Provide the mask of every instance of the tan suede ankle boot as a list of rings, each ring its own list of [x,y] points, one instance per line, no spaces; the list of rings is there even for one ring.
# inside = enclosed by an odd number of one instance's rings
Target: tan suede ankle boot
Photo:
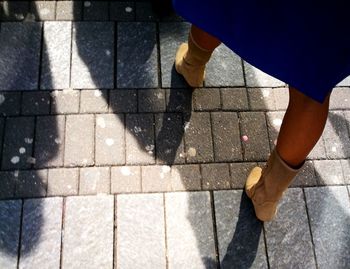
[[[258,167],[253,168],[248,177],[246,182],[245,189],[247,195],[252,200],[257,218],[263,221],[269,221],[273,219],[276,213],[278,203],[282,196],[284,191],[288,188],[293,179],[301,168],[295,169],[292,168],[283,161],[275,149],[270,156],[266,166],[262,169]]]
[[[193,40],[191,32],[188,39],[188,44],[186,43],[181,44],[176,54],[175,59],[175,68],[177,72],[183,76],[188,84],[192,87],[202,87],[205,75],[205,65],[209,60],[213,51],[209,51],[202,48]]]

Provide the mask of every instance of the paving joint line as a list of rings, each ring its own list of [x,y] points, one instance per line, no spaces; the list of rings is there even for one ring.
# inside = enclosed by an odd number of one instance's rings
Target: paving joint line
[[[215,255],[217,267],[217,269],[221,269],[219,248],[218,243],[218,239],[216,221],[215,203],[214,200],[214,191],[210,189],[209,194],[210,204],[212,221],[213,227],[214,243],[215,251]]]

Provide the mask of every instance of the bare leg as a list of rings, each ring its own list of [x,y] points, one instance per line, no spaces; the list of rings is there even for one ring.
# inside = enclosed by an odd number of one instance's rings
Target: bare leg
[[[190,35],[191,33],[193,39],[199,47],[200,47],[205,50],[212,51],[221,44],[220,40],[205,32],[199,28],[193,25],[191,26]]]
[[[288,108],[283,120],[283,121],[277,142],[277,151],[283,160],[292,167],[297,167],[301,165],[316,144],[323,132],[327,118],[329,109],[329,95],[322,105],[321,104],[306,96],[290,86],[289,92],[290,94],[290,99]]]

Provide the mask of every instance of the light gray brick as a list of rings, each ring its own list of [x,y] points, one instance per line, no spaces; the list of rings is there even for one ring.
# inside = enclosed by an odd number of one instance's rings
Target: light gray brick
[[[344,180],[342,168],[340,160],[315,160],[314,163],[315,171],[317,179],[319,185],[329,185],[340,184],[344,184]]]
[[[257,163],[253,162],[248,162],[244,163],[232,163],[230,164],[231,184],[232,188],[236,188],[240,189],[244,188],[246,180],[250,172],[253,168],[257,166]]]
[[[185,89],[167,89],[166,92],[166,110],[169,112],[190,112],[192,109],[192,90],[187,88],[183,88]]]
[[[81,20],[82,14],[82,1],[57,1],[56,8],[56,20],[71,20],[69,21],[77,20]]]
[[[65,149],[64,156],[64,166],[85,166],[94,164],[94,115],[70,115],[66,117]]]
[[[17,175],[18,172],[5,172],[1,171],[0,174],[0,199],[6,199],[15,197],[15,189],[17,181],[17,177],[14,175]]]
[[[247,91],[245,88],[233,88],[231,89],[221,89],[222,109],[225,110],[233,110],[237,111],[248,110],[249,108],[248,102]]]
[[[96,134],[95,141],[96,145],[95,150],[95,161],[97,165],[110,165],[125,164],[125,137],[124,118],[122,115],[108,114],[101,114],[96,116]]]
[[[165,91],[162,89],[158,89],[152,90],[148,89],[146,90],[139,90],[138,93],[138,111],[141,112],[165,112],[165,107],[166,109],[165,102]]]
[[[266,114],[267,122],[269,137],[270,149],[273,150],[277,144],[277,140],[279,132],[280,132],[280,128],[282,124],[285,113],[286,112],[281,111],[278,111],[274,112],[267,112]]]
[[[111,193],[126,193],[141,192],[141,168],[138,166],[124,166],[120,167],[112,167],[111,170]]]
[[[109,167],[91,167],[87,168],[81,168],[80,171],[79,194],[91,194],[110,193],[110,174]]]
[[[51,104],[51,113],[54,114],[59,114],[78,113],[79,111],[79,105],[80,91],[76,90],[68,89],[67,90],[59,91],[53,91],[51,94],[52,101]]]
[[[289,92],[288,88],[275,88],[274,90],[273,88],[273,93],[275,100],[275,105],[277,110],[286,110],[288,106],[289,100]]]
[[[254,67],[246,62],[244,62],[245,73],[247,86],[250,87],[278,87],[285,86],[285,83],[265,73],[258,69],[258,68]]]
[[[34,199],[25,200],[23,207],[23,218],[21,242],[21,256],[19,264],[19,268],[60,268],[61,236],[62,221],[63,199],[58,197],[54,198]]]
[[[113,247],[114,197],[109,195],[104,196],[68,197],[66,200],[64,226],[64,233],[62,257],[62,268],[76,268],[80,267],[89,268],[100,268],[113,269]]]
[[[340,88],[334,88],[330,99],[330,108],[331,110],[336,109],[349,109],[350,107],[350,89],[349,87],[343,88],[344,87]]]
[[[124,89],[122,90],[110,90],[110,95],[109,110],[110,112],[121,113],[128,113],[137,112],[137,105],[138,107],[137,100],[137,90],[130,90]]]
[[[16,192],[15,190],[16,197],[20,198],[35,197],[45,197],[47,193],[47,189],[48,173],[46,169],[41,169],[43,170],[27,170],[16,172],[18,176],[18,180],[16,186]]]
[[[25,115],[38,115],[49,114],[50,112],[50,94],[47,92],[38,91],[34,91],[32,92],[23,92],[22,97],[22,114]]]
[[[350,160],[341,160],[341,164],[343,172],[344,180],[344,181],[346,184],[350,184]]]
[[[188,193],[184,192],[182,193],[173,193],[165,194],[166,217],[167,251],[168,262],[169,268],[217,268],[216,259],[214,236],[209,192],[196,192]]]
[[[15,91],[17,92],[1,92],[0,95],[0,115],[5,116],[19,115],[20,114],[21,104],[21,92]]]
[[[117,268],[161,268],[166,268],[165,236],[164,223],[164,207],[162,194],[144,194],[140,195],[117,195],[117,227],[116,232],[117,236],[116,245],[116,254],[117,258],[116,265]]]
[[[36,18],[36,20],[46,21],[47,20],[55,20],[56,7],[56,3],[53,1],[34,1],[30,3],[30,11]]]
[[[48,185],[47,194],[50,196],[55,196],[62,195],[60,196],[76,195],[78,194],[79,176],[79,170],[76,168],[60,168],[56,169],[49,169],[48,172]]]
[[[271,88],[250,88],[252,89],[248,89],[248,96],[250,107],[253,110],[265,111],[270,110],[276,110],[275,99],[273,92],[275,90]]]
[[[83,90],[82,92],[81,90],[80,103],[80,113],[104,113],[108,112],[108,91],[106,90]]]
[[[199,88],[201,89],[196,89],[193,91],[194,105],[194,109],[197,111],[204,111],[219,110],[221,107],[220,93],[220,89],[207,89]]]
[[[171,167],[171,182],[172,190],[175,191],[186,191],[201,190],[201,178],[200,165],[176,165]]]
[[[315,170],[314,165],[312,161],[306,161],[304,165],[300,171],[296,176],[291,185],[293,187],[299,187],[312,186],[316,186],[317,184],[317,177],[315,173]]]
[[[204,190],[221,189],[230,189],[231,185],[230,183],[231,181],[229,169],[229,165],[225,163],[219,163],[215,164],[203,164],[201,165],[202,177],[202,187]]]
[[[44,22],[44,42],[42,58],[41,69],[41,82],[40,89],[64,89],[69,87],[70,79],[71,48],[71,34],[72,22]]]
[[[350,86],[350,76],[348,76],[342,80],[337,86]]]
[[[171,167],[166,165],[161,166],[157,165],[153,166],[145,166],[141,168],[142,174],[142,191],[145,192],[160,192],[171,191]]]

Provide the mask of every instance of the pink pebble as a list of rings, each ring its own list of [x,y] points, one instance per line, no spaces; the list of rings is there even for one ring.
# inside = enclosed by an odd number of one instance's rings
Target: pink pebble
[[[242,139],[245,143],[246,142],[248,141],[248,136],[244,135],[243,134]]]

